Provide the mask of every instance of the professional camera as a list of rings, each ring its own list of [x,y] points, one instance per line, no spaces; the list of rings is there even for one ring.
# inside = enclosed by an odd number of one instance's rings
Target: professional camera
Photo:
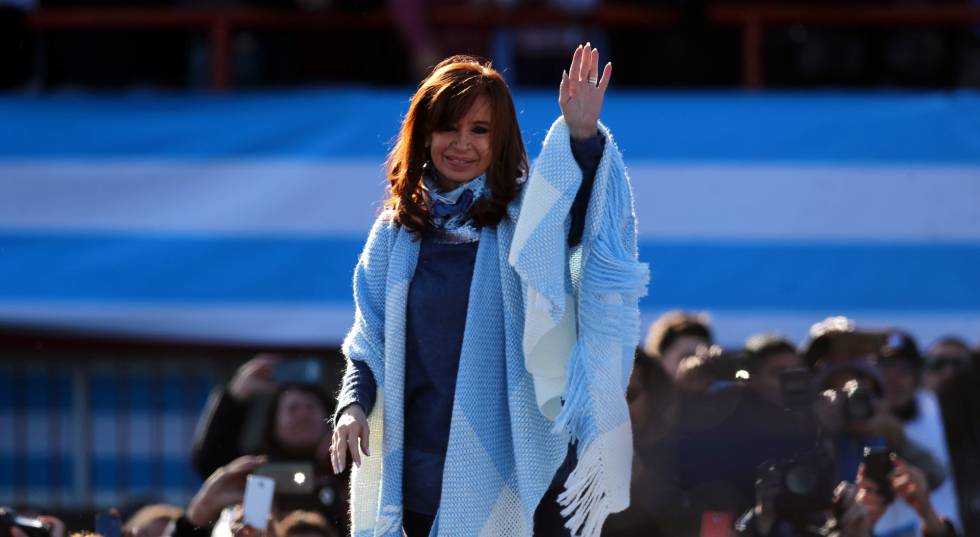
[[[37,519],[19,516],[14,510],[6,507],[0,507],[0,537],[10,537],[11,533],[11,528],[16,527],[29,537],[50,537],[51,527],[47,524]]]
[[[793,457],[763,464],[759,468],[756,490],[757,498],[761,512],[752,509],[743,515],[735,525],[736,535],[743,537],[755,537],[759,535],[755,520],[759,516],[770,516],[780,528],[777,534],[804,537],[826,537],[836,525],[834,496],[836,469],[831,455],[819,447]]]
[[[778,461],[763,464],[760,468],[757,489],[770,500],[778,516],[785,518],[797,518],[801,515],[830,508],[833,502],[833,491],[837,484],[835,463],[829,453],[822,449],[815,449],[799,455]]]
[[[872,417],[875,412],[875,401],[877,397],[873,390],[865,387],[855,380],[852,380],[846,383],[842,391],[844,399],[843,403],[844,414],[848,423],[863,421]]]

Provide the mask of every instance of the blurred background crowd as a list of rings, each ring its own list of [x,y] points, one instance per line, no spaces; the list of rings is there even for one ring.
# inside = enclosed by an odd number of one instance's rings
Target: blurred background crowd
[[[707,314],[675,310],[654,321],[637,353],[627,395],[634,434],[632,507],[608,520],[603,536],[759,535],[768,536],[977,535],[980,530],[980,348],[955,334],[922,345],[902,329],[858,327],[847,317],[831,317],[813,325],[806,340],[798,343],[774,334],[753,334],[742,347],[722,348],[715,343],[712,321]],[[99,517],[120,517],[114,532],[133,537],[250,535],[242,524],[240,507],[247,474],[268,475],[277,481],[270,536],[334,537],[346,534],[349,469],[335,476],[328,461],[335,391],[343,363],[334,356],[263,353],[235,367],[224,364],[231,378],[212,387],[194,428],[187,456],[200,485],[189,499],[172,497],[146,486],[137,494],[118,496],[115,509]],[[66,528],[91,528],[88,512],[58,510],[20,498],[17,510],[0,511],[4,534],[63,537]],[[96,523],[96,531],[113,534],[113,526]]]
[[[864,4],[844,2],[701,0],[205,0],[0,0],[0,507],[0,537],[56,537],[95,530],[100,537],[252,537],[239,510],[247,474],[268,475],[278,483],[271,534],[281,537],[345,536],[348,474],[333,475],[326,454],[344,360],[337,348],[352,319],[350,276],[384,190],[381,164],[413,88],[428,66],[447,54],[466,52],[490,57],[512,87],[531,158],[556,114],[557,81],[574,45],[591,40],[616,66],[603,117],[623,148],[636,196],[641,258],[652,266],[651,294],[640,303],[648,332],[639,344],[628,393],[634,436],[632,507],[608,520],[604,536],[980,536],[980,93],[980,4],[975,0],[895,0]]]

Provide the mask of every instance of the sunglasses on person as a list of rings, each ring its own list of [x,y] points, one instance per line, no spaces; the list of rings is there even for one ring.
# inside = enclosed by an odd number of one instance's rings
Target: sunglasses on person
[[[946,369],[951,369],[955,371],[960,370],[963,366],[963,360],[957,357],[945,356],[937,356],[929,361],[928,368],[933,371],[938,371]]]

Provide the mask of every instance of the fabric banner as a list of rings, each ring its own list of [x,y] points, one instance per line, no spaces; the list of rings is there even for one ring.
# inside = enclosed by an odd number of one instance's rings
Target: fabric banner
[[[352,88],[220,95],[137,93],[124,95],[70,94],[0,97],[0,326],[180,340],[279,345],[337,345],[352,323],[351,279],[357,255],[384,196],[383,162],[412,92]],[[722,343],[737,344],[754,331],[776,331],[801,340],[811,323],[833,314],[851,315],[861,325],[906,327],[925,341],[949,332],[976,338],[980,326],[980,93],[675,93],[619,91],[607,96],[603,117],[623,149],[635,188],[642,261],[651,265],[650,294],[641,302],[646,322],[670,308],[710,311]],[[549,125],[560,112],[552,92],[519,92],[514,96],[532,160]]]

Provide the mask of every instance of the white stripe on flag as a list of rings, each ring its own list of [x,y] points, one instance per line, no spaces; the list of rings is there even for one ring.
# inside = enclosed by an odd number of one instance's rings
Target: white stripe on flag
[[[381,164],[369,161],[291,161],[287,160],[145,161],[127,163],[88,161],[44,163],[0,160],[0,230],[148,232],[227,234],[349,235],[363,237],[377,213],[385,189]],[[980,168],[974,166],[774,164],[667,164],[648,161],[628,161],[635,188],[640,236],[675,239],[891,240],[980,240]]]

